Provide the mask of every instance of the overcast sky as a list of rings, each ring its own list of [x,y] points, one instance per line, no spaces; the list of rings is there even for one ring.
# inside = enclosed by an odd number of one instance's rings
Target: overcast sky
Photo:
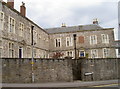
[[[14,0],[15,2],[15,10],[16,8],[19,12],[20,6],[22,1],[26,3],[25,4],[27,9],[27,17],[29,18],[36,23],[41,27],[43,28],[60,27],[62,23],[66,23],[67,26],[80,25],[92,24],[92,20],[95,18],[98,18],[100,26],[104,27],[115,28],[116,30],[115,34],[119,33],[118,32],[117,30],[118,26],[118,1],[120,0]],[[3,0],[6,1],[8,0]]]

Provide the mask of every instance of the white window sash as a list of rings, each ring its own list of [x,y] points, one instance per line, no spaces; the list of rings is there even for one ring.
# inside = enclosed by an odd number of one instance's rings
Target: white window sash
[[[92,36],[90,36],[90,44],[92,44]]]
[[[61,42],[61,38],[56,38],[58,39],[54,39],[55,43],[55,47],[61,47],[62,43]],[[59,44],[60,42],[60,46]],[[57,44],[57,45],[56,46],[56,44]]]
[[[103,48],[103,58],[105,58],[109,57],[109,54],[110,50],[106,48]]]
[[[93,49],[92,51],[91,49],[91,58],[98,58],[98,50],[97,49]],[[93,57],[93,55],[94,55],[94,56]]]
[[[19,26],[20,34],[19,32],[20,36],[23,36],[24,31],[23,33],[24,29],[24,24],[20,22],[19,24],[20,28]]]
[[[90,35],[90,44],[92,45],[97,44],[97,36],[96,35],[92,35],[91,37]]]
[[[109,43],[109,35],[105,34],[101,34],[102,39],[102,43]]]
[[[95,44],[97,44],[97,36],[95,34]]]
[[[4,13],[0,11],[0,30],[3,30],[4,28]]]
[[[69,45],[70,41],[69,39],[71,38],[67,37],[66,37],[66,46],[67,48],[70,44]]]
[[[70,46],[73,46],[73,37],[70,37]]]
[[[9,21],[8,26],[8,31],[12,33],[15,33],[15,19],[9,16],[9,20],[7,21]]]
[[[9,50],[8,48],[9,56],[10,57],[14,57],[15,54],[14,49],[14,43],[10,42],[8,44]]]
[[[105,43],[109,43],[109,36],[107,34],[107,42]]]

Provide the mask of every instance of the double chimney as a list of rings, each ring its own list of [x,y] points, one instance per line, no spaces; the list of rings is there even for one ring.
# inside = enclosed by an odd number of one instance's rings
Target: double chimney
[[[23,1],[22,4],[20,7],[20,14],[25,17],[26,15],[26,10],[25,3]],[[14,9],[14,0],[7,0],[7,6],[8,6],[13,9]]]
[[[93,24],[99,25],[98,24],[98,19],[96,18],[97,19],[93,19]]]

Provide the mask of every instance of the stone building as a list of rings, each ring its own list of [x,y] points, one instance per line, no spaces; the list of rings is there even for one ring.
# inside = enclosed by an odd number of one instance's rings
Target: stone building
[[[0,47],[2,50],[2,57],[9,57],[16,58],[21,57],[27,58],[31,57],[32,54],[31,49],[31,25],[35,26],[34,27],[33,33],[34,35],[34,57],[48,57],[49,47],[48,33],[40,27],[25,16],[26,14],[26,10],[24,2],[20,7],[20,12],[16,11],[14,8],[14,2],[7,2],[7,4],[4,2],[2,2],[0,6],[1,6],[0,17],[0,21],[1,27],[0,32],[1,34]]]
[[[74,42],[76,42],[76,54],[77,58],[80,57],[101,58],[99,57],[105,58],[116,57],[115,49],[114,44],[114,31],[113,33],[114,28],[103,28],[98,25],[98,21],[97,20],[93,21],[93,24],[85,25],[74,26],[68,27],[63,24],[62,27],[45,29],[42,28],[26,17],[26,12],[25,3],[22,3],[21,7],[20,5],[20,12],[14,9],[14,4],[14,0],[12,0],[13,2],[9,2],[9,0],[8,1],[7,3],[3,2],[1,3],[0,1],[0,53],[1,57],[6,58],[28,58],[32,57],[31,35],[31,26],[34,26],[33,35],[34,33],[33,41],[34,39],[34,46],[33,51],[35,59],[36,58],[48,58],[53,57],[54,54],[58,52],[64,54],[60,57],[72,56],[71,57],[75,58],[75,46]],[[76,41],[74,41],[73,33],[74,34],[76,34]]]
[[[117,58],[120,58],[120,40],[117,40],[115,41],[116,45],[116,52]]]
[[[57,52],[55,51],[62,52],[64,54],[63,57],[68,56],[76,57],[75,56],[74,41],[73,34],[76,34],[76,50],[77,58],[80,57],[86,57],[86,56],[90,58],[104,58],[109,57],[107,58],[116,57],[115,53],[115,49],[113,28],[103,28],[98,25],[99,24],[93,23],[93,24],[87,25],[83,25],[67,27],[66,26],[58,28],[54,28],[46,29],[46,30],[50,35],[50,51],[53,52]]]

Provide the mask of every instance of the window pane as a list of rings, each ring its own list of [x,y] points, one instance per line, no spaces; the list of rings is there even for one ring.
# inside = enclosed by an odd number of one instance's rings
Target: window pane
[[[80,51],[80,57],[85,57],[85,52],[84,51]]]

